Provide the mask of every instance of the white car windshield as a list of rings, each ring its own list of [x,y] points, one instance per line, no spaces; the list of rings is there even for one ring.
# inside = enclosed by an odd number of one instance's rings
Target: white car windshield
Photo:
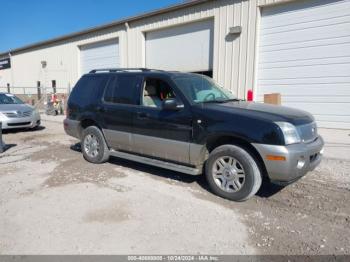
[[[194,103],[220,103],[225,102],[234,101],[238,100],[234,95],[227,90],[223,89],[210,78],[206,76],[200,75],[196,75],[187,75],[175,77],[173,79],[178,87],[187,98],[190,101]]]
[[[17,97],[11,94],[0,94],[0,105],[3,104],[23,104],[24,102]]]

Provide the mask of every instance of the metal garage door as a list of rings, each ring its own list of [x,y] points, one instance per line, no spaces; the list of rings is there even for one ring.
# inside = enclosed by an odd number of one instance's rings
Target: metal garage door
[[[182,71],[188,72],[211,71],[213,62],[213,20],[207,20],[206,21],[202,21],[151,32],[146,33],[146,66],[149,68]]]
[[[81,73],[84,74],[94,69],[109,68],[115,68],[120,66],[119,45],[117,39],[107,41],[99,42],[83,46],[80,49]]]
[[[260,27],[259,54],[258,63],[258,80],[257,85],[259,101],[264,93],[278,92],[282,94],[282,104],[306,110],[314,114],[320,126],[332,128],[350,128],[350,0],[336,1],[322,0],[314,1],[299,1],[295,3],[266,8],[262,9],[262,17]]]

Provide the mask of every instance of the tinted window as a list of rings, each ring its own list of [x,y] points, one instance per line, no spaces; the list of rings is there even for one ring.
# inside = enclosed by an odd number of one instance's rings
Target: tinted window
[[[160,79],[154,78],[147,78],[144,83],[143,93],[142,98],[142,105],[144,106],[161,108],[163,101],[170,98],[175,98],[177,101],[178,105],[183,105],[183,104],[180,99],[181,98],[176,97],[176,95],[169,84],[165,81]]]
[[[182,92],[191,102],[198,103],[208,102],[215,101],[224,101],[236,98],[229,91],[222,89],[219,85],[214,82],[214,80],[208,77],[200,75],[192,75],[188,76],[175,77],[174,80],[178,87]]]
[[[104,88],[107,82],[108,78],[105,76],[99,75],[95,75],[97,76],[84,76],[78,81],[76,85],[73,89],[69,99],[70,101],[71,102],[79,104],[81,106],[85,106],[89,104],[95,100],[98,95],[98,91]]]
[[[23,101],[21,100],[17,97],[11,94],[0,94],[0,104],[23,104]]]
[[[104,99],[107,102],[111,103],[130,104],[136,104],[137,97],[136,94],[136,89],[137,85],[139,82],[139,78],[134,76],[116,76],[111,78],[108,84],[105,92]]]

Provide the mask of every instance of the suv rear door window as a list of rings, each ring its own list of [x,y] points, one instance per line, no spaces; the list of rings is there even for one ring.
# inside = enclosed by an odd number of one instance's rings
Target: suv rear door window
[[[110,80],[105,91],[104,97],[104,101],[109,103],[130,104],[136,104],[137,102],[137,97],[136,92],[137,86],[140,82],[140,78],[136,76],[126,76],[120,75],[122,76],[113,76]]]

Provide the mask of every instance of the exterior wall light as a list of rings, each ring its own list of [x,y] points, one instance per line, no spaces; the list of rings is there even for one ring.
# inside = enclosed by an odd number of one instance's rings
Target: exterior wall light
[[[41,64],[42,68],[46,68],[47,64],[47,62],[45,61],[41,61]]]
[[[229,34],[233,34],[237,35],[241,34],[242,28],[241,26],[233,26],[235,27],[230,27],[229,30]]]

